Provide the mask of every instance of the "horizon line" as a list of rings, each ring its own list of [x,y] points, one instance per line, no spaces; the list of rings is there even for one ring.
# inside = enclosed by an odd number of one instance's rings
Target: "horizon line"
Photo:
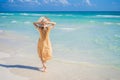
[[[61,11],[62,10],[58,11],[54,11],[50,10],[51,11],[45,10],[43,11],[0,11],[1,12],[120,12],[120,11],[93,11],[95,10],[91,11],[63,11],[65,10]]]

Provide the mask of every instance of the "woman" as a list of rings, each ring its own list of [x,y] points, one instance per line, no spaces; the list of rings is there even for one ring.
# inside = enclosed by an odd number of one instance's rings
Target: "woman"
[[[52,55],[51,52],[52,54],[52,49],[50,40],[49,36],[51,28],[52,28],[56,25],[55,24],[54,22],[50,22],[50,21],[51,20],[46,17],[42,17],[37,21],[39,22],[35,22],[33,23],[35,27],[36,27],[40,34],[40,37],[38,41],[38,54],[42,62],[43,68],[42,66],[42,71],[45,72],[46,70],[46,61],[50,59],[51,59]]]

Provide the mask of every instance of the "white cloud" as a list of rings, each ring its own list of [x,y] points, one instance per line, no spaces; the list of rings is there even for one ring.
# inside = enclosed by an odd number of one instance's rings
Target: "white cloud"
[[[69,1],[67,0],[43,0],[44,1],[43,2],[47,4],[54,3],[55,5],[59,4],[66,5],[70,5]],[[42,0],[8,0],[8,2],[12,3],[15,2],[23,2],[23,3],[25,2],[28,3],[26,2],[34,4],[41,5],[42,2]]]
[[[67,0],[60,0],[58,1],[65,5],[68,4],[66,5],[70,4]]]
[[[36,0],[9,0],[7,1],[11,3],[16,2],[26,2],[35,4],[40,5],[41,4],[40,1]]]
[[[85,0],[85,1],[88,6],[92,6],[91,2],[89,1],[91,0]]]
[[[57,3],[55,4],[60,3],[62,4],[65,5],[71,4],[67,1],[69,0],[44,0],[44,3],[48,4],[51,3]]]
[[[37,0],[35,0],[18,0],[21,2],[33,2]]]

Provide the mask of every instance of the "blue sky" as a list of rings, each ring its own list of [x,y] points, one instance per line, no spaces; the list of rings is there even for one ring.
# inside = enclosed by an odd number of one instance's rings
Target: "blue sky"
[[[0,11],[120,11],[120,0],[0,0]]]

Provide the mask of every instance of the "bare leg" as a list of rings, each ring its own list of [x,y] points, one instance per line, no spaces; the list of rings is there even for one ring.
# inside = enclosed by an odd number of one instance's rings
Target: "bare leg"
[[[45,62],[41,56],[41,61],[43,66],[42,67],[42,72],[46,72],[46,60]]]
[[[43,64],[42,71],[45,72],[46,72],[46,62],[42,61],[42,66]]]
[[[38,45],[38,53],[39,57],[41,60],[43,66],[42,69],[39,69],[43,72],[47,71],[46,70],[46,61],[43,60],[41,52],[39,46],[39,42]]]

